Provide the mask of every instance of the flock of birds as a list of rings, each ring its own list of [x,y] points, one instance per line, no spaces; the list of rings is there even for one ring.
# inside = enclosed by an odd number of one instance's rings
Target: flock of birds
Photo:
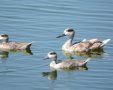
[[[81,53],[92,52],[95,50],[101,49],[112,39],[107,39],[102,41],[98,39],[95,38],[93,39],[88,40],[84,39],[83,40],[79,42],[73,43],[73,39],[75,34],[75,32],[73,28],[66,28],[63,33],[62,35],[56,37],[59,38],[64,36],[68,36],[69,39],[63,44],[62,49],[63,51],[70,52],[77,52]],[[67,69],[65,68],[69,69],[78,67],[82,67],[86,66],[87,62],[90,61],[90,58],[89,58],[85,60],[68,60],[58,61],[57,58],[57,53],[54,51],[50,51],[49,53],[48,51],[47,57],[43,59],[51,59],[50,67],[56,70],[59,69]],[[1,34],[0,37],[0,51],[1,49],[6,50],[23,50],[30,49],[30,47],[32,44],[33,43],[29,43],[13,42],[9,41],[9,36],[6,34]]]

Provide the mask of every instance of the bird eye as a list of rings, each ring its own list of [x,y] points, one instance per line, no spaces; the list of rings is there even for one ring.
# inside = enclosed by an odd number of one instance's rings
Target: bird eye
[[[3,37],[8,37],[8,35],[4,34],[5,35],[0,35]]]
[[[69,32],[73,32],[75,30],[71,29],[66,30]]]
[[[52,55],[53,55],[57,54],[54,52],[49,53]]]

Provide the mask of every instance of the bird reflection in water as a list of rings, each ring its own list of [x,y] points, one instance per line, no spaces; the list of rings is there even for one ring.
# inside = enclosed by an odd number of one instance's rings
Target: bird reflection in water
[[[50,80],[56,80],[57,78],[57,70],[53,70],[55,71],[46,72],[42,72],[43,77],[46,77]]]
[[[0,51],[0,59],[7,59],[9,54],[9,52],[5,51]]]
[[[58,71],[54,69],[52,69],[52,67],[50,72],[42,72],[42,76],[45,77],[46,77],[50,80],[56,80],[58,75],[57,76]],[[77,67],[69,69],[67,68],[68,69],[64,68],[66,69],[59,69],[61,70],[69,72],[70,71],[81,71],[88,70],[88,67],[86,66],[82,67]]]
[[[62,52],[67,58],[72,59],[73,59],[73,56],[76,56],[74,55],[79,56],[90,58],[96,58],[101,56],[105,53],[103,49],[98,49],[100,50],[96,50],[92,52],[88,52],[84,53],[86,52],[81,53],[77,52],[70,52],[62,51]]]
[[[31,55],[33,55],[32,51],[29,49],[25,49],[27,50],[0,50],[0,59],[2,62],[6,61],[9,56],[9,53],[23,53]]]

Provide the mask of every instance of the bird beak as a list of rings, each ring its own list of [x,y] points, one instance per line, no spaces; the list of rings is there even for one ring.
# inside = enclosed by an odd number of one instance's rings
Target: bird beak
[[[49,57],[47,55],[44,59],[43,57],[43,60],[49,59]]]
[[[65,36],[67,35],[63,34],[58,36],[55,38],[59,38]]]

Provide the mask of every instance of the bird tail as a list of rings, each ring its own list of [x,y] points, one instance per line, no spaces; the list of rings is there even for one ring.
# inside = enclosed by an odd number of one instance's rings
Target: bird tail
[[[84,42],[88,40],[85,38],[81,41]]]
[[[30,49],[30,48],[32,44],[33,43],[28,43],[26,49]]]
[[[33,41],[29,43],[28,43],[27,47],[28,46],[27,48],[30,48],[33,42],[34,43],[37,41]]]
[[[90,62],[91,58],[87,58],[84,62],[85,65],[89,60]]]
[[[101,47],[102,47],[108,43],[111,39],[105,39],[107,40],[103,40],[102,43]]]

